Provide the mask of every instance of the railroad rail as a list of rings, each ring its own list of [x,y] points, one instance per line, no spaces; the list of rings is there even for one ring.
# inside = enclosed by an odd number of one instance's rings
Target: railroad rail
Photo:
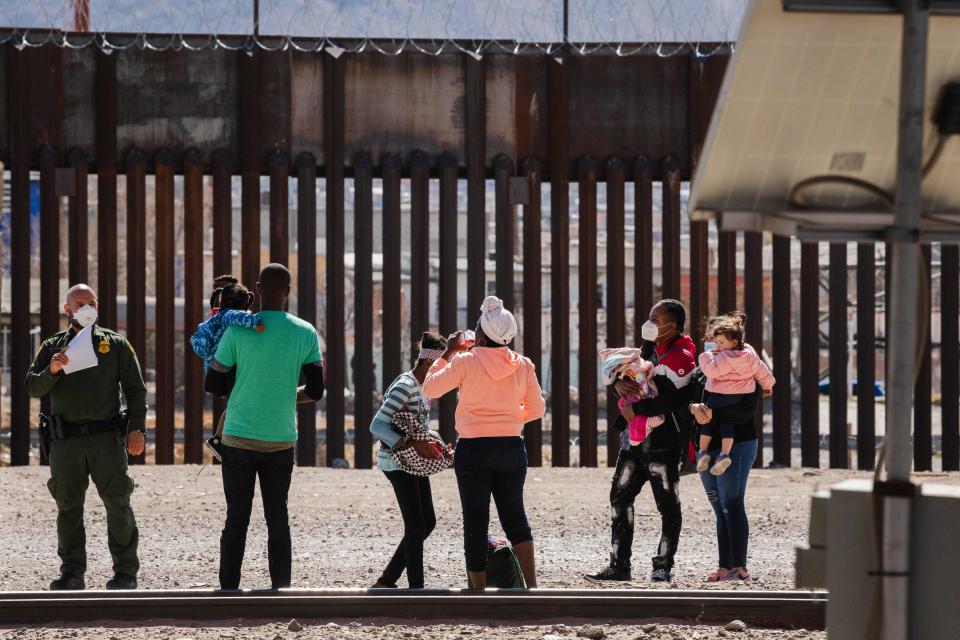
[[[168,619],[172,620],[275,619],[360,619],[374,617],[424,621],[433,620],[456,620],[460,622],[521,621],[525,622],[582,619],[623,623],[654,619],[670,619],[702,624],[725,623],[737,618],[755,627],[820,630],[825,627],[828,593],[820,591],[588,589],[489,590],[481,593],[456,590],[381,591],[288,589],[280,591],[157,590],[58,592],[0,592],[0,624],[47,624],[71,621]]]

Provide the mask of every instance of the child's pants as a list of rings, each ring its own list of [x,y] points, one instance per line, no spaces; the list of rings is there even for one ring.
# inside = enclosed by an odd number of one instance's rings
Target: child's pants
[[[637,415],[629,422],[628,429],[629,440],[631,445],[635,446],[640,444],[646,437],[647,433],[655,427],[663,423],[664,419],[663,416],[643,416]],[[622,409],[625,405],[630,404],[640,399],[636,396],[628,395],[618,399],[618,406]]]
[[[747,394],[721,394],[710,392],[707,398],[706,405],[712,409],[728,407],[736,405],[745,398]],[[716,437],[718,429],[722,438],[734,438],[735,430],[735,425],[732,423],[722,423],[718,424],[714,421],[711,422],[701,427],[701,435]]]

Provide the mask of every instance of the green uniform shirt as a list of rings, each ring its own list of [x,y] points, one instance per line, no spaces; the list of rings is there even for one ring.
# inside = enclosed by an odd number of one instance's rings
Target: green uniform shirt
[[[73,327],[57,333],[43,342],[26,377],[26,388],[29,395],[37,398],[50,394],[52,413],[68,423],[85,423],[109,420],[117,416],[121,411],[120,394],[121,389],[126,400],[131,430],[144,430],[146,414],[146,391],[139,362],[131,345],[124,337],[110,330],[94,325],[92,333],[93,347],[98,359],[98,366],[68,374],[51,375],[49,366],[53,356],[67,345],[76,333]]]

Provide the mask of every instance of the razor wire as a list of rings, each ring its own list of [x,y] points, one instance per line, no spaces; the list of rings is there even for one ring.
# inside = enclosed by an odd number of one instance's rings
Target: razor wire
[[[70,48],[95,46],[106,52],[135,48],[157,51],[213,49],[316,52],[325,50],[336,56],[346,52],[374,51],[384,55],[398,55],[408,50],[430,55],[456,51],[480,57],[489,52],[517,54],[530,51],[553,55],[566,51],[582,56],[602,51],[624,57],[648,52],[665,57],[691,50],[704,57],[736,41],[749,0],[571,0],[567,12],[568,31],[564,34],[564,0],[299,0],[41,0],[0,0],[0,43],[11,43],[18,48],[52,45]]]

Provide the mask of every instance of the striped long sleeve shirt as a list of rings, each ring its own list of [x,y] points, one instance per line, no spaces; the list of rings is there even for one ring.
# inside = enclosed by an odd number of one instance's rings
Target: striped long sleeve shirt
[[[416,414],[420,417],[420,421],[426,429],[429,416],[429,402],[422,394],[421,387],[412,372],[405,372],[396,378],[385,393],[383,402],[374,420],[390,423],[397,412],[404,411]]]
[[[384,402],[370,424],[370,430],[374,438],[378,440],[387,448],[393,448],[402,437],[392,426],[392,421],[395,414],[401,410],[417,414],[424,430],[429,429],[429,399],[422,395],[420,385],[411,372],[406,372],[397,377],[384,394]],[[385,448],[381,447],[377,455],[377,464],[380,469],[387,472],[396,471],[400,469]]]

